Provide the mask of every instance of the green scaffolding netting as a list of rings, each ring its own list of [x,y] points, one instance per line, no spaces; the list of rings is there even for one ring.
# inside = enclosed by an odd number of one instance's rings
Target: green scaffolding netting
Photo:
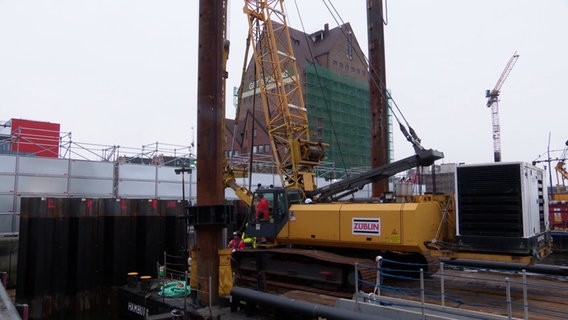
[[[318,138],[329,144],[326,160],[335,162],[336,166],[348,168],[369,166],[371,159],[370,128],[369,85],[367,81],[352,78],[318,65],[307,63],[305,71],[306,75],[305,104],[309,111],[308,116],[311,132],[316,134]]]

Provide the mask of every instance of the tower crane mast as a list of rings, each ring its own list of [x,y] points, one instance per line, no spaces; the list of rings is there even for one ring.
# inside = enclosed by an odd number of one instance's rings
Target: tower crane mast
[[[487,106],[489,108],[491,108],[492,120],[493,143],[494,145],[494,162],[501,162],[501,145],[500,132],[499,109],[498,104],[500,92],[502,86],[504,82],[507,78],[519,57],[516,51],[515,52],[508,62],[497,82],[493,90],[486,90]]]

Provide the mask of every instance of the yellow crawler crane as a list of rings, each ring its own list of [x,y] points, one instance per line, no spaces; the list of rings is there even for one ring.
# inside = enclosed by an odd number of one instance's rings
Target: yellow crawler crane
[[[355,193],[365,185],[418,166],[429,166],[444,156],[441,152],[425,148],[401,126],[406,137],[413,144],[416,154],[356,176],[322,187],[315,185],[314,169],[323,157],[326,145],[311,141],[308,127],[307,114],[283,6],[281,0],[263,1],[246,0],[244,10],[248,17],[250,36],[253,42],[257,81],[274,158],[283,188],[260,188],[253,193],[237,184],[230,169],[226,169],[225,182],[250,208],[246,223],[246,235],[257,239],[257,248],[238,251],[233,254],[237,279],[241,281],[249,280],[259,286],[270,284],[292,288],[311,288],[315,291],[353,291],[355,275],[354,262],[373,264],[377,255],[407,262],[409,269],[435,271],[437,267],[431,251],[457,254],[454,247],[439,247],[440,243],[454,243],[456,238],[456,208],[455,195],[426,195],[414,197],[411,202],[371,202],[359,203],[340,200]],[[255,212],[256,203],[253,199],[260,195],[269,202],[269,219],[259,219]],[[516,258],[534,259],[534,251],[527,252],[515,253]],[[374,272],[367,273],[359,270],[363,278],[374,278]],[[482,257],[490,257],[491,253],[482,252]]]

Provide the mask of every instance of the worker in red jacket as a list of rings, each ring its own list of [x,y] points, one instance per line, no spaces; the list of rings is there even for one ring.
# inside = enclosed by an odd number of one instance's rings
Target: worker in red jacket
[[[264,198],[263,194],[258,194],[257,199],[258,197],[258,202],[256,206],[256,218],[257,222],[260,220],[268,220],[269,218],[269,205],[268,201]]]
[[[240,233],[241,232],[236,231],[234,232],[233,233],[233,239],[230,240],[228,244],[228,248],[232,249],[233,252],[239,250],[241,250],[245,248],[245,241],[241,238]]]

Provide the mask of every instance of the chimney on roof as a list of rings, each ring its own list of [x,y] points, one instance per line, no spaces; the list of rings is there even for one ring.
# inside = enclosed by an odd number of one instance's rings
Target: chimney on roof
[[[329,24],[327,23],[325,24],[324,25],[324,36],[328,36],[327,35],[329,31]]]

